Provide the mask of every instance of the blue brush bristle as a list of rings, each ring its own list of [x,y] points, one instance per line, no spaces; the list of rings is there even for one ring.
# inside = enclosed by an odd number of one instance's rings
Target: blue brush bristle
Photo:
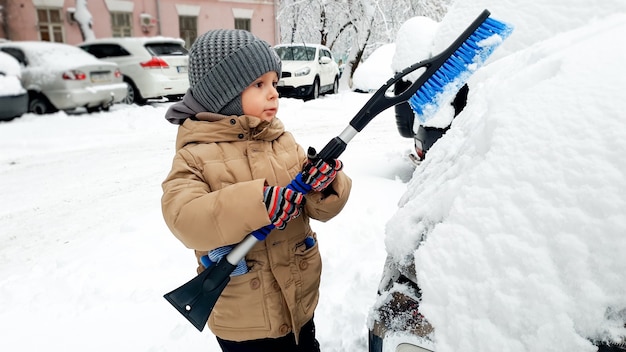
[[[470,75],[480,67],[500,44],[505,39],[511,34],[513,28],[504,23],[488,17],[427,80],[408,101],[417,118],[423,123],[432,117],[439,107],[440,100],[449,100],[445,93],[455,94],[466,82]]]

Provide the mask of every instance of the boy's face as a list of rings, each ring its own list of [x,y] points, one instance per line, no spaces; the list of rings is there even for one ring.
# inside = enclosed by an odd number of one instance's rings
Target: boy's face
[[[271,121],[277,114],[279,102],[276,86],[278,81],[278,77],[276,72],[270,71],[259,77],[244,90],[241,95],[243,111],[244,115],[249,115],[257,117],[265,121]]]

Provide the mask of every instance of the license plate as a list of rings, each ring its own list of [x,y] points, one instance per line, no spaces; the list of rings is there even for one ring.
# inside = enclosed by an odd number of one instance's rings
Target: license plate
[[[187,73],[188,71],[188,67],[186,66],[177,66],[177,72],[180,73]]]
[[[104,82],[108,82],[109,80],[109,74],[105,72],[101,73],[91,73],[90,78],[91,76],[91,81],[94,83]]]

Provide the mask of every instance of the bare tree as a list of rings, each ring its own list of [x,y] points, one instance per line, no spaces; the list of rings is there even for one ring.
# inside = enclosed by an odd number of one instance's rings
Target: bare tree
[[[95,35],[92,29],[92,24],[93,18],[87,7],[87,0],[76,0],[76,7],[74,15],[74,18],[78,24],[81,34],[83,41],[95,39]]]
[[[453,0],[281,0],[278,15],[282,42],[303,42],[318,43],[328,46],[336,56],[351,63],[350,77],[362,61],[368,57],[373,51],[382,45],[394,42],[396,33],[402,24],[408,19],[415,16],[426,16],[438,21],[446,14],[448,4]]]

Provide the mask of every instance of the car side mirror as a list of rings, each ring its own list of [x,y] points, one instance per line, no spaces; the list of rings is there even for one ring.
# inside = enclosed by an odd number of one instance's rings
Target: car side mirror
[[[331,62],[332,60],[332,59],[326,56],[319,58],[320,65],[321,64],[327,64]]]

